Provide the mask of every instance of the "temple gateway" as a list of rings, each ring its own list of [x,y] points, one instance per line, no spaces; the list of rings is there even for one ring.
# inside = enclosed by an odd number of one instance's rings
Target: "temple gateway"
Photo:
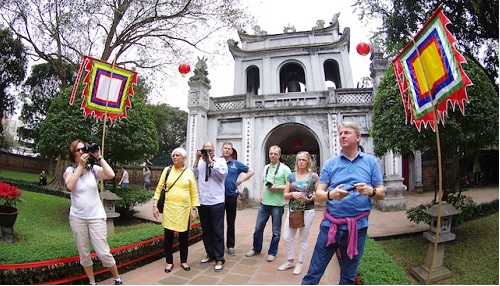
[[[372,46],[371,63],[371,81],[370,87],[354,85],[349,59],[350,47],[350,30],[348,26],[340,33],[338,17],[335,13],[328,27],[323,20],[318,20],[313,28],[307,31],[296,31],[293,26],[285,27],[282,34],[269,34],[258,26],[254,27],[253,35],[243,31],[238,31],[240,41],[228,40],[227,45],[235,60],[234,81],[234,95],[219,97],[210,97],[210,82],[205,59],[198,59],[193,76],[189,79],[187,140],[188,162],[192,166],[196,152],[206,140],[214,143],[217,155],[221,154],[221,148],[224,141],[232,142],[235,150],[234,155],[237,159],[255,170],[255,176],[240,186],[240,193],[244,190],[249,202],[254,205],[260,201],[264,165],[268,163],[268,148],[273,145],[280,145],[284,159],[301,151],[307,151],[312,155],[317,173],[326,160],[338,154],[341,149],[338,140],[338,125],[343,121],[354,121],[359,125],[362,135],[360,142],[365,152],[373,154],[373,140],[369,136],[373,113],[373,104],[377,84],[388,67],[388,62],[376,48]],[[406,210],[406,202],[403,194],[407,188],[403,183],[403,166],[401,158],[388,154],[379,159],[387,191],[386,198],[376,203],[376,207],[384,211]],[[422,184],[421,165],[415,160],[410,160],[407,177],[408,188],[418,191]]]

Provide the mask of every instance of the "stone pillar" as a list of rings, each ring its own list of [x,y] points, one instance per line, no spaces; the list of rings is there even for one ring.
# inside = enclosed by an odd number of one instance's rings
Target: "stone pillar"
[[[188,116],[188,122],[186,138],[186,146],[187,156],[186,160],[187,166],[191,167],[194,161],[193,157],[197,149],[203,144],[203,140],[207,139],[207,127],[208,121],[207,114],[210,107],[210,99],[209,90],[211,89],[210,82],[207,76],[208,74],[206,62],[206,58],[198,58],[198,62],[196,63],[193,76],[189,80],[188,84],[190,88],[188,96],[188,102],[187,106],[189,111]]]
[[[384,199],[385,200],[375,201],[374,206],[383,211],[398,211],[406,209],[406,199],[403,195],[407,188],[403,183],[402,172],[402,161],[400,156],[396,156],[391,152],[382,157],[381,164],[383,166],[384,184],[386,191],[386,195]],[[370,64],[371,76],[373,80],[373,93],[375,98],[381,80],[389,65],[388,60],[383,57],[383,53],[380,48],[379,43],[375,42],[371,42],[372,49],[372,53],[371,57],[372,63]]]
[[[415,182],[415,193],[423,193],[422,171],[422,169],[421,151],[419,150],[418,150],[414,152],[414,162]]]
[[[399,156],[395,157],[393,153],[391,152],[384,156],[384,172],[385,176],[384,184],[386,192],[386,196],[383,200],[375,201],[374,205],[379,209],[384,212],[389,211],[397,211],[406,210],[406,198],[404,197],[404,193],[407,188],[403,183],[403,178],[401,175],[402,170],[401,157]]]
[[[385,191],[386,195],[383,200],[375,201],[374,202],[375,207],[380,210],[385,212],[398,211],[406,210],[406,199],[404,196],[404,192],[406,191],[406,187],[403,183],[403,177],[396,175],[387,176],[384,182]]]
[[[446,202],[442,202],[441,207],[441,220],[435,256],[434,255],[434,244],[436,240],[438,231],[437,228],[437,220],[439,208],[438,204],[433,205],[432,207],[425,212],[432,217],[431,227],[430,231],[425,232],[423,235],[429,242],[427,254],[423,265],[415,267],[410,270],[411,274],[422,284],[427,284],[427,282],[432,283],[448,278],[452,276],[452,272],[443,266],[444,254],[444,242],[455,240],[455,234],[451,233],[452,217],[460,213],[454,206]]]
[[[116,194],[108,190],[106,190],[102,193],[103,197],[103,204],[106,214],[107,219],[106,221],[107,231],[107,235],[110,236],[115,234],[114,222],[114,218],[116,218],[120,216],[120,214],[115,211],[116,202],[119,200],[122,200],[122,198],[117,196]]]

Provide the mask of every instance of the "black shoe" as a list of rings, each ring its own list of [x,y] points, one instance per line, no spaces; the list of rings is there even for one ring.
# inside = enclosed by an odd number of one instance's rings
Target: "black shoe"
[[[191,270],[190,266],[185,263],[181,264],[181,267],[186,271],[190,271]],[[187,266],[182,265],[184,264]]]
[[[115,280],[114,279],[114,284],[117,285],[123,285],[123,282],[120,280],[121,281]]]

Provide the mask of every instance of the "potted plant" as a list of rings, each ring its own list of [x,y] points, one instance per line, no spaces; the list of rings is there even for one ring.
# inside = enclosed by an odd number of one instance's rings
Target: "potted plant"
[[[12,228],[14,224],[17,217],[18,211],[19,210],[15,207],[19,204],[24,203],[24,201],[21,197],[22,193],[18,189],[18,188],[9,184],[0,181],[0,226],[3,228]]]

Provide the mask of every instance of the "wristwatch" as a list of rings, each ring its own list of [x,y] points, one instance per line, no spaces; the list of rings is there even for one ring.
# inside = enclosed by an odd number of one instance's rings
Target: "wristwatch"
[[[97,161],[99,162],[104,158],[102,156],[98,158]]]
[[[153,203],[153,207],[157,207],[157,206],[156,202],[154,205]]]
[[[372,195],[368,196],[371,198],[372,198],[376,195],[377,191],[376,188],[373,188],[373,192]]]

